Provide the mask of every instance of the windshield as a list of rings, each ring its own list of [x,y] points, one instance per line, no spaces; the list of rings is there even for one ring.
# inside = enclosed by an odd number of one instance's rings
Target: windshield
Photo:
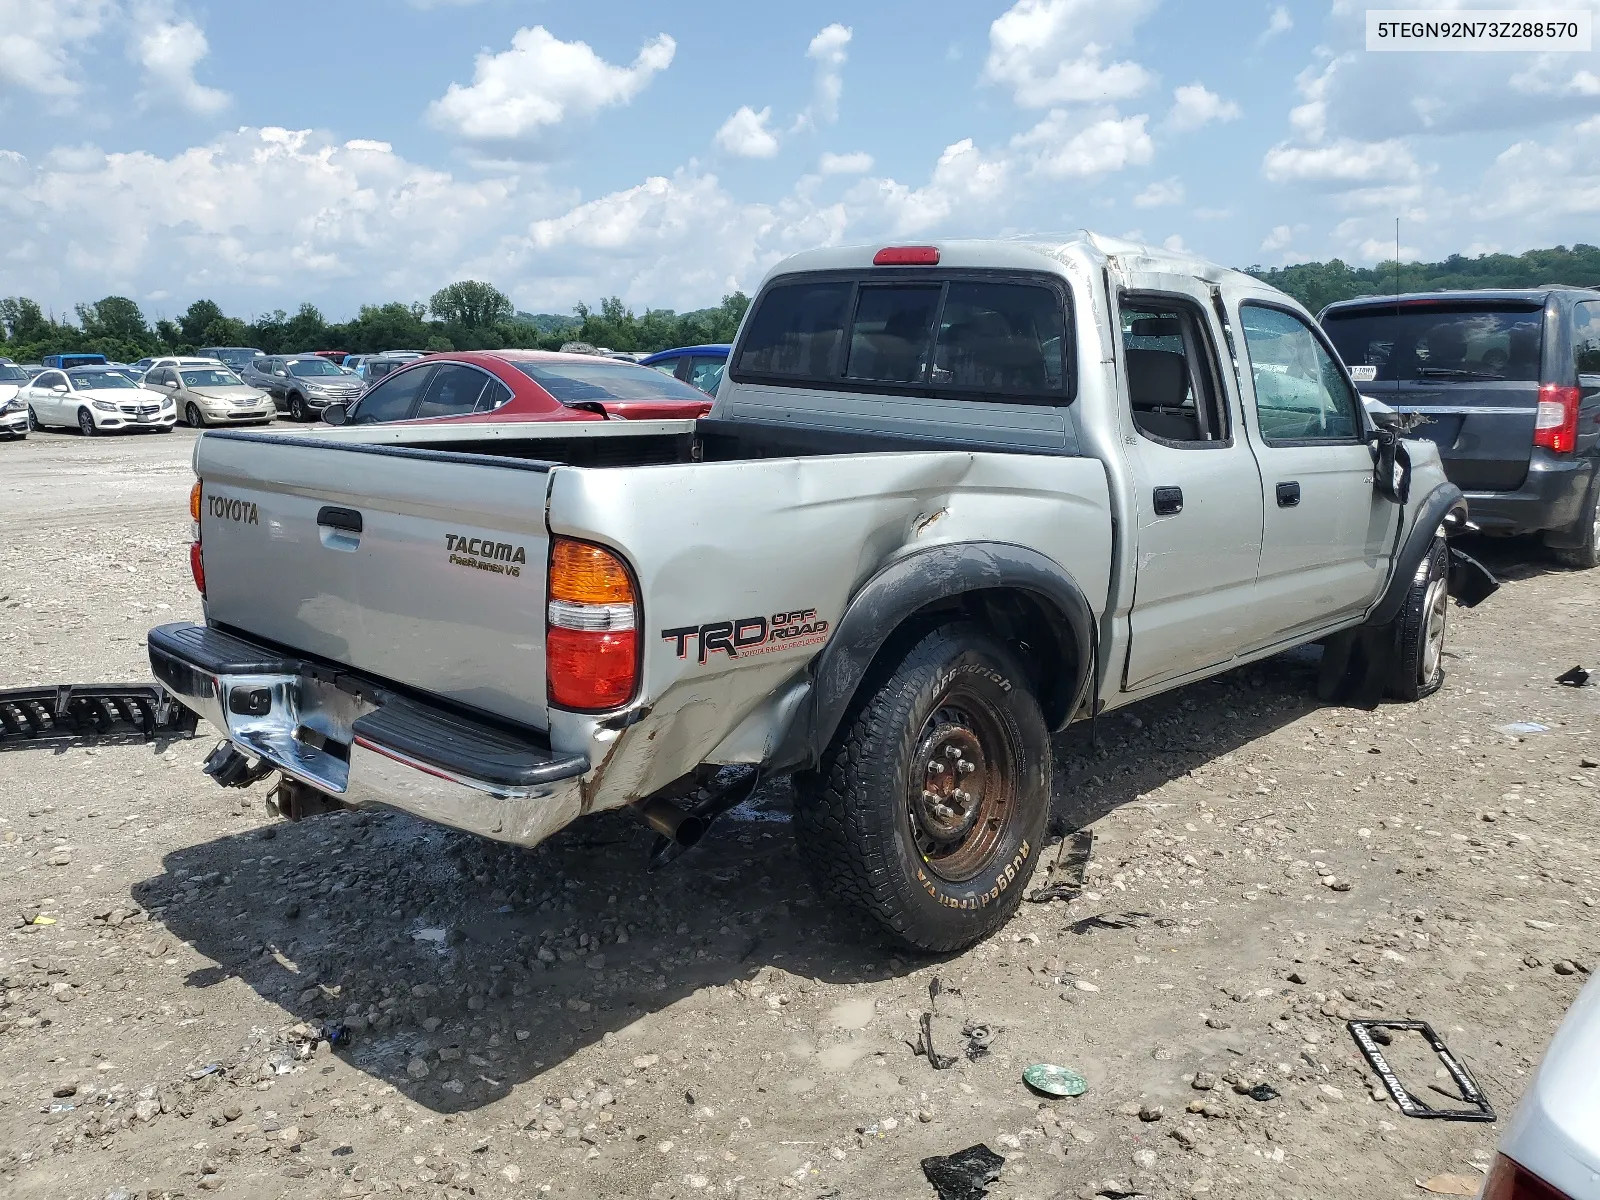
[[[615,360],[599,360],[581,363],[518,361],[510,364],[536,382],[561,403],[672,399],[705,403],[707,398],[704,393],[658,371]]]
[[[28,373],[20,367],[10,364],[0,364],[0,382],[24,382],[28,380]]]
[[[230,371],[212,368],[212,369],[185,370],[180,372],[183,383],[189,387],[216,387],[243,386],[241,380]]]
[[[1322,324],[1358,383],[1373,381],[1505,380],[1531,382],[1539,381],[1542,338],[1542,307],[1536,304],[1468,305],[1445,302],[1420,306],[1366,307],[1328,313]]]
[[[291,361],[288,366],[291,375],[298,377],[318,377],[325,376],[336,377],[350,374],[328,360],[317,358]]]
[[[137,388],[136,384],[119,372],[111,370],[80,370],[70,373],[68,377],[74,390],[82,390],[117,388]]]

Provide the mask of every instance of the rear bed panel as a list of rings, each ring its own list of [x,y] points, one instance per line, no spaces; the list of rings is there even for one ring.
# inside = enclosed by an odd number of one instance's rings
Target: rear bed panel
[[[544,465],[511,459],[337,445],[326,440],[211,432],[196,447],[196,467],[204,485],[201,522],[209,620],[521,723],[546,728],[544,626],[547,549],[544,512],[549,475]],[[328,505],[361,513],[360,536],[318,523],[319,512]]]

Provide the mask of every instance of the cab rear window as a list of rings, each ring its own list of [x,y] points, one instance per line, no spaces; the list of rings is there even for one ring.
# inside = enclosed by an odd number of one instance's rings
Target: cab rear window
[[[769,288],[758,300],[735,356],[734,380],[815,387],[1064,404],[1072,395],[1066,308],[1062,290],[1046,281],[928,276],[919,272],[914,278],[798,279]]]

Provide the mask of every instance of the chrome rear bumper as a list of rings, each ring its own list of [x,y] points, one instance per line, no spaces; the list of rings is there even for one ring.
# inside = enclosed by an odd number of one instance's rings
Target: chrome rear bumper
[[[287,775],[355,807],[381,806],[501,841],[530,847],[545,839],[582,813],[582,782],[590,766],[587,755],[555,755],[535,731],[509,731],[401,696],[377,682],[327,666],[292,658],[248,640],[203,626],[176,624],[151,629],[147,642],[153,671],[179,701],[210,722],[243,753],[263,759]]]

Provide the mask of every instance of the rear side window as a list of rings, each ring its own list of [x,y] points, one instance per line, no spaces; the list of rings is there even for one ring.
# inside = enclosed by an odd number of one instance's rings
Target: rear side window
[[[1229,434],[1226,405],[1222,401],[1200,311],[1189,301],[1173,297],[1124,297],[1119,302],[1129,398],[1135,425],[1144,436],[1178,446],[1228,444]]]
[[[464,415],[473,412],[488,380],[486,375],[469,366],[454,364],[442,364],[436,368],[417,408],[415,415],[417,419]]]
[[[1600,302],[1580,302],[1575,308],[1574,348],[1578,374],[1586,375],[1600,375]]]
[[[772,287],[759,299],[737,352],[735,378],[831,388],[845,387],[977,399],[1002,399],[1060,403],[1070,399],[1069,345],[1062,292],[1043,282],[929,278],[919,274],[916,279],[811,280]]]
[[[1396,307],[1367,307],[1329,312],[1322,325],[1357,382],[1479,380],[1537,382],[1540,378],[1543,316],[1542,306],[1534,303],[1502,304],[1491,306],[1446,302],[1418,304],[1408,302]]]
[[[475,411],[479,413],[492,412],[508,402],[512,397],[512,392],[504,383],[497,379],[493,379],[488,382],[478,400]]]

